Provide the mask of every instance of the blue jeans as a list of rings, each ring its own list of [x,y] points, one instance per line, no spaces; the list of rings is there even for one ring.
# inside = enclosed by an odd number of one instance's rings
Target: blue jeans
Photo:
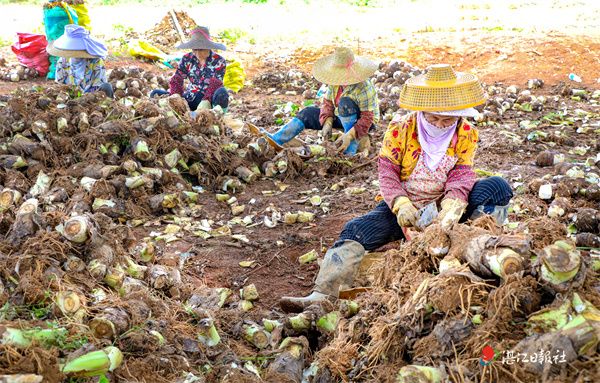
[[[367,250],[374,250],[390,242],[405,238],[395,215],[385,202],[381,202],[370,212],[365,215],[356,218],[346,223],[339,237],[338,241],[351,240],[358,242]],[[479,206],[483,206],[483,211],[488,214],[492,212],[496,206],[507,206],[513,195],[510,185],[501,177],[490,177],[477,181],[469,195],[468,205],[464,214],[461,219],[462,222],[466,221]]]
[[[297,114],[296,118],[300,119],[304,124],[305,129],[322,130],[322,127],[319,121],[320,112],[320,108],[316,107],[306,107]],[[360,110],[357,104],[351,99],[347,97],[342,97],[339,102],[338,107],[338,111],[339,115],[344,117],[356,114],[359,119],[360,117]],[[334,116],[332,129],[344,130],[341,120],[336,116]],[[374,125],[370,128],[374,130]]]
[[[213,107],[217,105],[221,106],[221,108],[226,109],[229,103],[229,95],[227,91],[223,86],[215,91],[212,97],[211,104]],[[196,93],[194,97],[189,100],[187,96],[185,98],[191,111],[195,111],[198,107],[203,98],[203,93]],[[159,89],[154,89],[150,94],[150,98],[154,97],[155,95],[159,96],[169,94],[169,92],[165,90]]]

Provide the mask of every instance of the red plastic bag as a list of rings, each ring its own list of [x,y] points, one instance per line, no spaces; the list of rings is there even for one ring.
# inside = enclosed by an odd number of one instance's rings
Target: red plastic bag
[[[47,42],[45,35],[41,35],[26,33],[17,33],[18,38],[18,42],[12,45],[12,50],[16,55],[20,63],[26,67],[35,69],[38,72],[39,76],[45,76],[49,70],[49,57],[46,50]]]

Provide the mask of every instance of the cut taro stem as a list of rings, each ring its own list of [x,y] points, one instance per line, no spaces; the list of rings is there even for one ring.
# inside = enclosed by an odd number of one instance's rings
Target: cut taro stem
[[[0,212],[4,212],[13,206],[16,206],[20,201],[22,196],[20,192],[12,189],[7,188],[0,192]]]
[[[156,250],[155,246],[153,242],[147,241],[143,246],[140,252],[140,260],[144,262],[151,262],[155,259]]]
[[[31,346],[35,341],[46,347],[55,346],[57,342],[66,337],[69,332],[63,328],[41,329],[37,328],[27,329],[19,329],[7,327],[0,325],[0,344],[24,348]]]
[[[117,290],[122,286],[125,277],[125,273],[123,269],[119,266],[115,267],[112,267],[108,269],[106,274],[103,280],[107,285]]]
[[[148,161],[152,159],[152,155],[149,149],[148,144],[144,141],[139,139],[134,141],[134,153],[135,157],[142,161]]]
[[[126,256],[127,266],[126,273],[130,276],[134,278],[140,279],[144,279],[146,274],[147,268],[146,266],[143,266],[136,263],[130,258]]]
[[[129,317],[127,313],[121,309],[108,307],[98,315],[90,321],[89,326],[92,333],[97,339],[113,339],[120,335],[129,329]]]
[[[340,312],[333,311],[323,316],[317,320],[316,325],[319,330],[324,333],[331,333],[335,331],[340,316]]]
[[[263,320],[263,325],[266,331],[271,332],[276,328],[282,326],[282,323],[276,320],[264,319]]]
[[[243,335],[244,339],[257,348],[262,349],[266,348],[269,344],[269,333],[262,328],[256,324],[247,324],[243,326]]]
[[[508,275],[516,273],[523,270],[524,266],[524,261],[522,256],[509,248],[501,248],[491,253],[485,255],[486,261],[491,271],[496,275],[502,278],[506,278]]]
[[[84,216],[76,216],[67,220],[64,225],[63,236],[67,239],[72,242],[81,244],[87,241],[90,237],[91,222],[88,217]]]
[[[581,263],[581,256],[579,251],[570,243],[563,241],[558,241],[554,244],[543,248],[543,254],[541,258],[542,263],[541,268],[541,277],[543,281],[556,286],[571,280],[576,276],[580,269]]]
[[[256,286],[253,284],[251,284],[246,286],[241,290],[240,295],[242,299],[250,301],[254,301],[258,299],[259,295]]]
[[[288,323],[290,324],[291,328],[295,330],[295,331],[302,332],[310,330],[311,328],[312,318],[311,320],[310,316],[304,313],[300,313],[300,314],[288,318]]]
[[[71,291],[64,291],[56,294],[55,298],[55,302],[58,307],[63,314],[69,316],[74,314],[81,309],[84,303],[84,298],[80,297],[80,295],[75,292]]]
[[[78,376],[82,377],[91,376],[98,376],[113,371],[120,366],[123,360],[123,353],[116,347],[110,346],[103,349],[104,350],[95,351],[85,354],[67,363],[61,368],[63,373],[70,376]]]
[[[85,262],[80,258],[75,256],[69,256],[65,262],[63,266],[66,271],[73,272],[80,272],[84,270],[85,270],[86,266]]]
[[[214,324],[214,321],[210,318],[205,318],[200,320],[198,325],[199,329],[198,338],[201,343],[208,347],[213,347],[219,344],[221,339],[219,334]]]
[[[565,300],[559,308],[549,308],[541,310],[531,315],[528,319],[528,324],[534,332],[549,332],[559,330],[567,324],[572,313],[571,307],[571,303],[569,300]]]

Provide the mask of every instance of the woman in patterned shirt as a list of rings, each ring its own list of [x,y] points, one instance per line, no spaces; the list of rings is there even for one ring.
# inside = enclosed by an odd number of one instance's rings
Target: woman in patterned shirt
[[[90,37],[89,32],[82,27],[74,24],[65,25],[65,31],[63,35],[48,46],[47,51],[52,55],[59,57],[56,66],[55,81],[64,84],[77,86],[84,92],[102,91],[109,97],[113,98],[113,88],[107,81],[104,59],[108,52],[106,46],[100,42]]]
[[[314,292],[305,298],[283,297],[280,302],[283,310],[296,311],[316,301],[337,298],[340,287],[350,287],[365,252],[376,249],[390,242],[408,238],[409,228],[422,229],[434,220],[445,230],[449,230],[457,222],[475,218],[483,214],[492,215],[500,225],[505,222],[509,202],[513,194],[508,182],[498,176],[477,181],[473,168],[474,158],[478,140],[478,131],[467,122],[466,118],[478,114],[473,107],[485,102],[484,92],[476,77],[470,74],[454,72],[449,65],[434,65],[423,75],[409,79],[403,88],[400,97],[400,106],[415,112],[392,119],[385,135],[379,158],[379,181],[382,200],[370,213],[347,222],[338,240],[326,254],[315,283]],[[429,219],[425,219],[424,211],[433,212]],[[437,213],[438,205],[442,210]]]
[[[229,94],[223,86],[223,80],[226,69],[226,62],[224,58],[213,51],[214,49],[227,50],[224,45],[212,41],[207,27],[199,27],[191,31],[191,39],[187,42],[178,46],[177,49],[192,49],[192,51],[183,56],[169,84],[169,91],[159,90],[154,90],[150,96],[168,94],[178,94],[183,96],[187,101],[191,111],[202,109],[210,109],[218,104],[225,112],[229,103]],[[189,80],[187,88],[183,88],[185,79]]]
[[[376,126],[380,118],[379,106],[376,89],[369,78],[374,73],[378,66],[375,62],[354,55],[349,48],[337,48],[333,54],[317,60],[313,68],[313,75],[319,81],[329,86],[321,108],[313,107],[308,107],[299,112],[300,113],[275,133],[271,134],[263,130],[259,130],[248,123],[252,133],[264,135],[275,149],[281,149],[281,145],[290,141],[305,129],[322,130],[322,137],[327,138],[331,137],[332,128],[345,131],[336,142],[339,151],[351,156],[369,149],[370,143],[368,132]]]

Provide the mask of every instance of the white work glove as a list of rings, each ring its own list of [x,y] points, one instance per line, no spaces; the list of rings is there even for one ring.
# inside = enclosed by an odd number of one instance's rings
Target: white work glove
[[[333,117],[328,117],[324,122],[322,128],[322,133],[321,131],[322,137],[326,140],[328,140],[331,136],[332,133]]]
[[[408,197],[402,196],[397,198],[393,206],[392,211],[397,217],[397,222],[400,227],[411,227],[415,225],[417,220],[417,215],[418,211],[412,203]]]
[[[467,202],[463,201],[459,199],[451,198],[445,198],[440,204],[442,209],[438,215],[437,220],[440,224],[443,229],[447,230],[454,224],[458,222],[462,216],[467,206]]]
[[[354,128],[352,128],[347,132],[345,133],[336,140],[335,144],[337,147],[337,151],[339,152],[343,152],[347,149],[350,144],[356,137],[356,132]]]
[[[199,105],[198,108],[199,109],[203,109],[207,110],[212,108],[212,105],[210,101],[208,100],[202,100]]]

